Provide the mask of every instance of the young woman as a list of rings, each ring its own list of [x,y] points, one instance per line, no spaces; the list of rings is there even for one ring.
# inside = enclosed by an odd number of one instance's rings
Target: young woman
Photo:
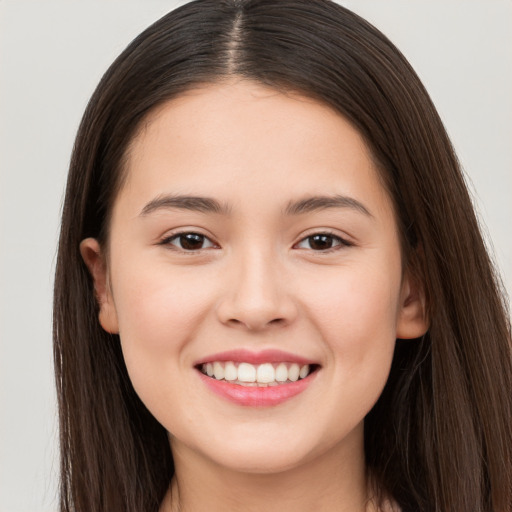
[[[60,409],[62,511],[360,511],[369,510],[506,512],[512,505],[512,364],[508,313],[487,254],[457,160],[438,115],[420,81],[402,55],[380,32],[351,12],[327,0],[199,0],[168,14],[137,37],[106,72],[83,117],[72,157],[62,221],[55,290],[55,359]]]

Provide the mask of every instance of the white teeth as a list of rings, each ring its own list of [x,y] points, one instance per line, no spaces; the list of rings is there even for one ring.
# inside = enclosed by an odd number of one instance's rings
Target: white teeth
[[[224,372],[224,376],[225,380],[230,381],[234,381],[238,379],[238,372],[236,367],[233,362],[229,362],[225,364]]]
[[[275,381],[275,371],[271,363],[264,363],[266,364],[259,365],[257,369],[257,379],[256,379],[258,383],[269,383]]]
[[[294,382],[308,376],[310,372],[310,365],[300,365],[296,363],[265,363],[258,365],[254,365],[245,362],[237,363],[232,361],[226,362],[221,362],[217,361],[207,363],[202,365],[202,372],[205,374],[218,380],[223,380],[242,385],[255,386],[273,386],[288,382]]]
[[[256,368],[252,365],[248,363],[240,363],[238,367],[238,380],[242,382],[249,383],[256,381]]]
[[[298,380],[299,376],[300,368],[298,364],[294,363],[295,364],[292,364],[288,370],[288,378],[293,382]]]
[[[289,379],[288,378],[288,370],[285,364],[284,363],[280,363],[277,367],[275,373],[275,380],[279,382],[284,382]]]
[[[220,363],[219,362],[215,362],[213,365],[214,376],[216,380],[222,380],[224,377],[224,366]]]

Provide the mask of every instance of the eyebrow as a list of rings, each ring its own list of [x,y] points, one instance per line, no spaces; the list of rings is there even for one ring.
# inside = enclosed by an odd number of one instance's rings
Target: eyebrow
[[[145,216],[157,210],[164,209],[180,209],[225,215],[229,214],[231,209],[228,205],[220,202],[212,198],[196,196],[182,195],[160,195],[145,205],[140,214],[140,216]]]
[[[284,211],[285,215],[298,215],[326,209],[337,208],[346,208],[354,210],[369,217],[373,217],[368,208],[359,201],[351,197],[342,195],[335,195],[331,196],[314,196],[290,202]]]
[[[168,194],[159,196],[147,203],[141,211],[140,216],[145,216],[155,211],[163,209],[180,209],[200,212],[205,213],[213,213],[228,216],[231,211],[231,207],[226,203],[222,203],[215,199],[201,196],[183,195]],[[335,208],[352,209],[369,217],[373,217],[369,210],[359,201],[349,196],[337,195],[331,196],[313,196],[289,202],[283,212],[284,216],[295,216],[327,209]]]

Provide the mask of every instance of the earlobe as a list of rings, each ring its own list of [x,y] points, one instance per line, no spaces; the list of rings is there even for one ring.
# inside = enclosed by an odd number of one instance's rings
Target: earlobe
[[[93,279],[96,297],[99,307],[99,321],[104,330],[110,333],[115,334],[119,333],[117,316],[109,282],[107,265],[99,243],[95,238],[86,238],[80,244],[80,253]]]
[[[420,283],[411,276],[407,275],[403,278],[397,322],[397,326],[396,337],[400,339],[410,339],[422,337],[427,331],[429,326],[426,310],[426,303],[424,290]]]

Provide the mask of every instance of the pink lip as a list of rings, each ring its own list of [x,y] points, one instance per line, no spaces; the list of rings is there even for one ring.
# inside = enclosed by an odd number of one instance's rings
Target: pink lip
[[[229,361],[238,362],[245,362],[256,365],[256,364],[285,362],[296,363],[301,365],[310,364],[308,365],[316,364],[316,362],[290,353],[278,350],[266,350],[258,352],[254,352],[243,349],[227,351],[210,355],[194,363],[194,366],[210,362],[225,362]]]
[[[295,382],[265,387],[254,387],[238,385],[230,382],[217,380],[213,378],[209,377],[198,371],[199,376],[207,387],[216,394],[238,405],[244,406],[261,407],[275,406],[301,393],[312,383],[318,372],[316,371],[306,377]]]

